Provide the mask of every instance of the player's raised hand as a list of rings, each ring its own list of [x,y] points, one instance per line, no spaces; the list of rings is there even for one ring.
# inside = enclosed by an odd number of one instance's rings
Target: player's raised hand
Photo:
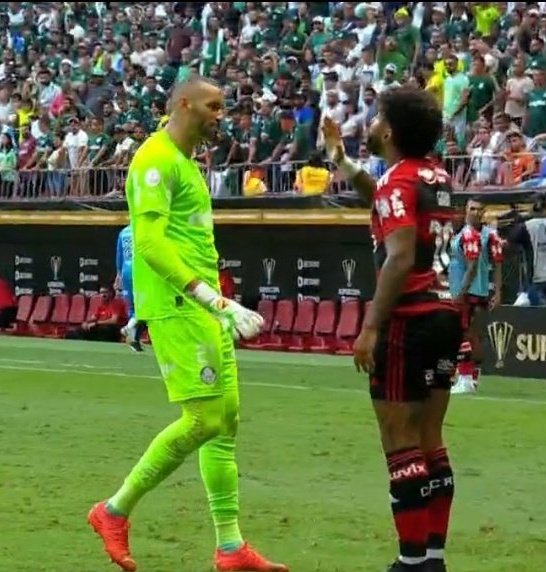
[[[322,130],[327,154],[330,160],[337,164],[342,161],[345,155],[345,151],[340,129],[336,122],[331,118],[326,116],[323,121]]]
[[[248,340],[254,338],[261,333],[264,323],[263,317],[258,313],[248,309],[234,301],[223,296],[204,282],[200,282],[191,289],[190,294],[205,308],[218,319],[224,331],[228,332],[235,340],[242,339]]]

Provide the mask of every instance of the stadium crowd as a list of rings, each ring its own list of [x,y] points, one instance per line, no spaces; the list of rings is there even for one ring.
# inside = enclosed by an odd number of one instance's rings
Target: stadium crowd
[[[460,188],[540,186],[546,176],[546,2],[159,2],[137,3],[92,2],[8,3],[0,4],[0,198],[122,196],[125,169],[139,143],[166,121],[170,88],[194,72],[216,79],[223,87],[228,108],[217,144],[198,155],[208,170],[213,195],[253,195],[294,190],[306,194],[344,191],[344,183],[322,160],[321,122],[329,116],[339,123],[349,156],[358,157],[370,172],[380,177],[385,166],[366,149],[366,133],[376,113],[376,94],[408,82],[433,92],[443,109],[446,131],[436,150]]]

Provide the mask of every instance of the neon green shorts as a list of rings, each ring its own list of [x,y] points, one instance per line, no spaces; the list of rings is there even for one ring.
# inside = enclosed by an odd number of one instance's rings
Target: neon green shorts
[[[167,390],[169,401],[176,402],[197,398],[221,396],[238,390],[238,375],[233,341],[229,335],[223,332],[217,320],[205,312],[195,312],[184,316],[148,321],[148,329],[153,347]]]

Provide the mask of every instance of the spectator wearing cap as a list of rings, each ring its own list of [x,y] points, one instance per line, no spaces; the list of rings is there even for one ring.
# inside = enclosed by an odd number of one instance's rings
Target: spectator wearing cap
[[[324,18],[321,16],[315,16],[312,20],[312,31],[307,40],[304,48],[309,48],[315,57],[320,57],[323,48],[332,38],[331,34],[325,31]]]
[[[396,78],[397,72],[397,68],[395,64],[390,63],[385,66],[383,73],[383,77],[379,80],[373,85],[374,89],[378,94],[382,92],[390,89],[397,88],[401,86],[400,82]]]
[[[416,63],[417,58],[420,52],[421,44],[421,35],[419,29],[413,26],[412,19],[409,11],[407,7],[402,7],[394,12],[394,23],[395,27],[392,34],[396,44],[397,50],[407,58],[407,67],[413,69]],[[400,62],[391,62],[396,65],[400,67]],[[401,67],[400,73],[406,68]]]
[[[77,116],[73,116],[68,121],[68,130],[63,142],[63,146],[67,152],[68,162],[70,167],[74,172],[71,177],[71,187],[70,192],[72,196],[82,196],[85,192],[84,184],[85,182],[80,171],[83,166],[87,151],[88,142],[89,138],[87,132],[82,128],[80,120]]]

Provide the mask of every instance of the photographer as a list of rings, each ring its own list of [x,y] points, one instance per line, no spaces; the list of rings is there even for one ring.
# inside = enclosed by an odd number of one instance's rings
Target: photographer
[[[529,284],[527,291],[528,305],[535,306],[546,305],[546,192],[538,195],[529,214],[524,216],[516,212],[514,217],[510,219],[512,226],[508,235],[509,242],[514,245],[520,245],[525,253],[525,257],[528,262]],[[520,297],[519,305],[527,305],[527,300],[523,304]]]

